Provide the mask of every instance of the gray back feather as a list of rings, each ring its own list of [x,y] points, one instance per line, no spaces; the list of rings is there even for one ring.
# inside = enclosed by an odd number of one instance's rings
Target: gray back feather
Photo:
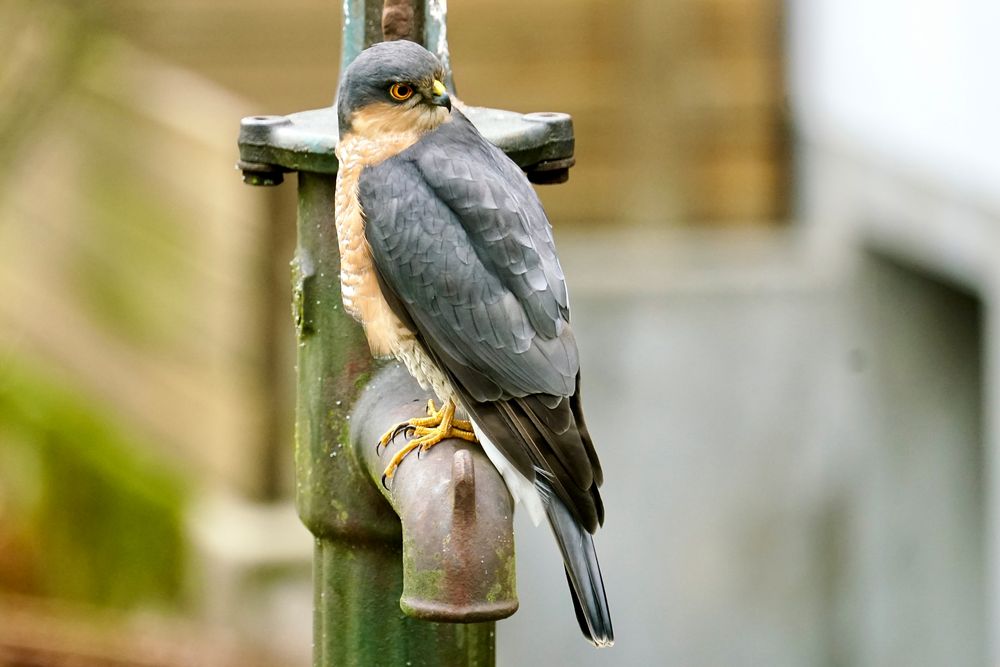
[[[428,344],[465,368],[449,369],[470,380],[469,392],[478,400],[486,401],[537,394],[572,395],[580,363],[569,321],[568,297],[564,277],[556,255],[550,228],[539,201],[522,173],[504,154],[483,139],[465,117],[456,111],[451,120],[396,156],[363,171],[358,192],[366,218],[366,236],[382,281],[398,298]]]

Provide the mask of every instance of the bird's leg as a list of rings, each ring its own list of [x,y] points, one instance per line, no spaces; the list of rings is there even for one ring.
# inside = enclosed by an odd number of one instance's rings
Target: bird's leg
[[[433,399],[428,399],[426,410],[427,417],[410,419],[398,424],[384,433],[376,447],[387,447],[401,432],[409,432],[408,435],[415,435],[418,428],[438,427],[442,422],[445,408],[439,411]],[[464,431],[465,433],[456,437],[471,434],[473,429],[470,421],[451,418],[452,430]],[[451,414],[454,415],[455,405],[449,401],[451,405]]]
[[[402,422],[396,425],[383,434],[376,446],[376,453],[380,447],[386,447],[402,432],[408,431],[417,427],[436,426],[439,422],[437,416],[438,412],[433,399],[429,399],[427,403],[426,412],[429,417],[423,418],[414,418]]]
[[[449,399],[441,409],[437,410],[433,400],[429,400],[427,407],[428,417],[411,419],[401,423],[384,434],[380,440],[379,446],[388,446],[392,439],[402,431],[413,437],[391,459],[383,474],[383,481],[391,479],[402,460],[415,449],[426,451],[442,440],[453,437],[476,443],[477,441],[470,421],[455,419],[456,405]]]
[[[426,410],[427,417],[421,418],[415,418],[402,422],[382,436],[380,442],[380,446],[385,446],[401,432],[408,431],[417,427],[428,427],[438,425],[440,421],[439,414],[433,399],[428,399]]]
[[[426,451],[436,444],[445,439],[453,437],[477,443],[470,421],[455,419],[456,405],[449,399],[442,408],[423,420],[421,424],[415,425],[409,429],[411,435],[416,436],[408,444],[415,443],[419,444],[421,451]],[[432,401],[428,403],[428,412],[433,411],[434,406]]]

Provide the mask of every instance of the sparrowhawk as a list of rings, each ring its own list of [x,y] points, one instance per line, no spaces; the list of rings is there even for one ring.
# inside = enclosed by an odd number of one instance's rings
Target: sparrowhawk
[[[546,516],[560,546],[581,630],[597,647],[613,643],[613,630],[592,535],[603,522],[604,510],[598,488],[602,481],[602,469],[582,415],[578,350],[570,323],[568,293],[547,217],[526,176],[507,156],[484,138],[448,97],[441,62],[423,47],[405,40],[376,44],[362,52],[344,73],[338,92],[339,137],[335,213],[341,260],[342,297],[346,310],[361,322],[374,355],[396,357],[425,388],[433,390],[442,406],[428,405],[428,415],[389,429],[380,444],[385,445],[401,431],[413,438],[392,458],[383,479],[391,479],[405,456],[418,447],[425,450],[448,436],[479,442],[503,477],[514,499],[525,505],[536,525]]]

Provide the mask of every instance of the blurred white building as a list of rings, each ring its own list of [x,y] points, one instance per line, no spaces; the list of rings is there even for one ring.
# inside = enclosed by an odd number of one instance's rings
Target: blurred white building
[[[787,72],[795,142],[796,223],[787,234],[686,234],[561,238],[564,264],[574,289],[575,325],[583,352],[584,388],[591,428],[606,464],[608,524],[598,538],[620,643],[602,655],[575,641],[548,536],[525,525],[519,533],[520,613],[500,626],[500,664],[974,666],[1000,663],[1000,467],[1000,189],[999,4],[985,0],[802,0],[787,4]],[[532,639],[544,623],[545,646]]]
[[[870,369],[856,453],[871,480],[859,482],[847,575],[854,591],[839,609],[851,647],[849,665],[978,665],[1000,663],[1000,478],[997,474],[1000,449],[1000,303],[1000,92],[995,64],[1000,61],[1000,4],[986,0],[879,0],[810,0],[790,3],[788,68],[797,133],[799,212],[818,248],[838,248],[857,300],[852,323],[859,346],[867,347]]]

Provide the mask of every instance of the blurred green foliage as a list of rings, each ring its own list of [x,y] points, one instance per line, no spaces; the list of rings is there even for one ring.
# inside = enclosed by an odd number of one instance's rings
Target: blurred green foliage
[[[179,477],[146,453],[152,448],[136,446],[111,413],[111,409],[64,387],[39,369],[8,358],[0,369],[0,587],[22,593],[40,594],[125,608],[152,602],[171,606],[180,599],[185,567],[182,514],[187,493]]]

